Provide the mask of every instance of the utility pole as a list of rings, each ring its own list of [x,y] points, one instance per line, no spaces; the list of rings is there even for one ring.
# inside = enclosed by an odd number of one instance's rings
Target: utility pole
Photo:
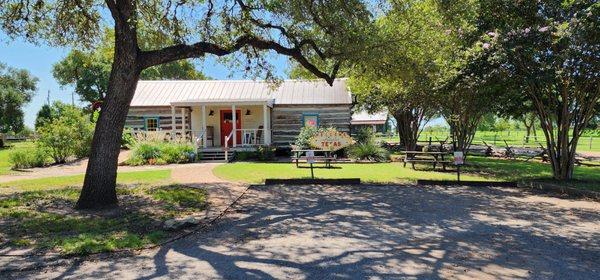
[[[47,105],[50,106],[50,90],[48,90],[47,95]]]
[[[75,106],[74,99],[74,91],[71,92],[72,102],[72,106],[74,107]]]

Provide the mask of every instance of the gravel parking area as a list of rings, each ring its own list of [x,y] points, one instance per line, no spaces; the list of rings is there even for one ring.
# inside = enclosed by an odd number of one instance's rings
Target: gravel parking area
[[[339,278],[360,279],[433,279],[442,278],[465,279],[596,279],[600,273],[600,202],[573,200],[526,192],[519,189],[421,186],[260,186],[251,189],[228,215],[215,226],[169,245],[133,256],[121,257],[112,256],[90,261],[73,262],[60,266],[5,276],[17,278],[100,278],[123,279],[177,278],[210,279],[335,279]]]

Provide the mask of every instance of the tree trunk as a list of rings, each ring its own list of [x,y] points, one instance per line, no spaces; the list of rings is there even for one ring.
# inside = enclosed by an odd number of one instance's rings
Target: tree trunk
[[[407,109],[408,110],[399,110],[394,113],[394,117],[397,121],[398,133],[400,140],[400,144],[408,151],[413,151],[416,149],[422,121],[424,117],[422,109],[415,109],[411,110]]]
[[[139,77],[139,72],[136,68],[135,63],[125,60],[115,58],[109,84],[108,94],[101,108],[100,116],[96,126],[92,144],[92,148],[87,167],[82,193],[75,208],[82,209],[108,207],[117,203],[116,188],[116,182],[118,159],[122,134],[130,103],[135,91]]]
[[[117,204],[116,185],[118,158],[123,130],[131,101],[133,97],[141,71],[138,60],[139,52],[137,45],[135,26],[125,25],[118,21],[115,27],[115,50],[113,63],[106,96],[102,106],[92,142],[92,147],[86,171],[83,188],[76,206],[79,209],[95,209],[113,206]]]

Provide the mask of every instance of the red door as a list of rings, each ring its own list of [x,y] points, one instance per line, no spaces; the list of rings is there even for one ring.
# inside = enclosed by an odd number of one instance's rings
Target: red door
[[[233,128],[233,121],[232,110],[220,110],[220,119],[221,123],[220,124],[221,140],[222,146],[225,146],[225,139],[231,132]],[[236,134],[238,144],[241,144],[241,130],[241,117],[240,110],[236,110],[236,127],[238,130]],[[233,147],[233,138],[229,139],[228,147]]]

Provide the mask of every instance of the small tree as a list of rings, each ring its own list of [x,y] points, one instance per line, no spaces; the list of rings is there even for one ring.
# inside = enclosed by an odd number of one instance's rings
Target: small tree
[[[35,92],[38,79],[34,77],[26,70],[12,68],[0,63],[0,133],[5,133],[9,132],[18,133],[24,128],[24,117],[23,106],[30,102]]]
[[[598,24],[600,16],[600,5],[594,0],[570,1],[516,1],[483,1],[489,9],[482,22],[496,29],[499,35],[490,42],[497,49],[498,59],[502,61],[501,65],[507,78],[519,91],[527,96],[533,105],[546,139],[546,144],[555,180],[571,179],[573,175],[576,149],[579,139],[590,120],[594,117],[597,104],[600,98],[600,29]]]
[[[37,130],[39,137],[37,143],[40,148],[47,151],[49,155],[53,159],[55,163],[62,163],[66,162],[68,158],[73,156],[81,158],[89,155],[94,126],[82,110],[66,104],[61,110],[59,115],[43,123]]]

